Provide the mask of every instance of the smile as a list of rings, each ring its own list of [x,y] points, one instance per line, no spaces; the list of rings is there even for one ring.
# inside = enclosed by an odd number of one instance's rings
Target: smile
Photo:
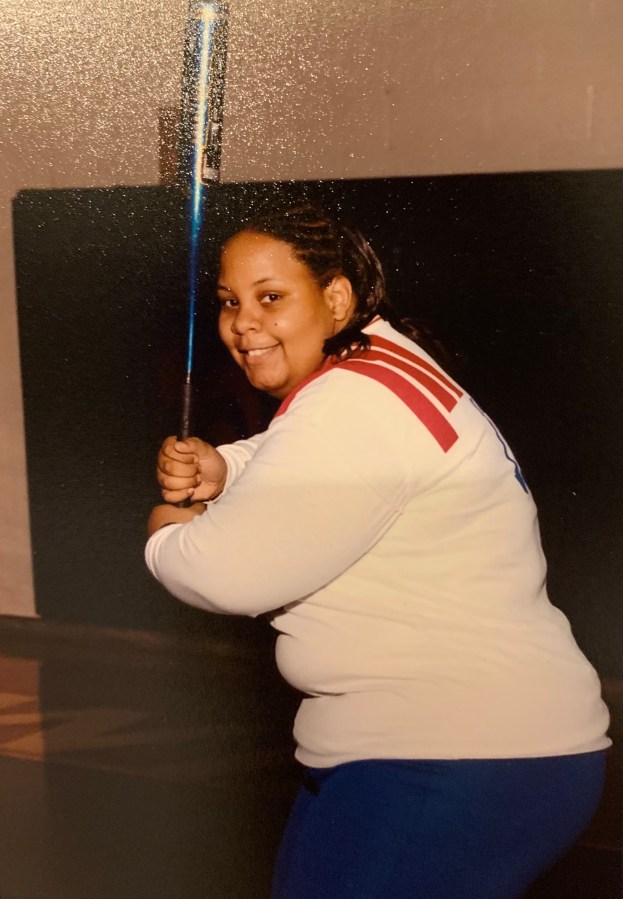
[[[277,344],[271,346],[262,348],[258,348],[246,350],[238,350],[241,354],[251,358],[260,357],[267,354],[278,346]]]

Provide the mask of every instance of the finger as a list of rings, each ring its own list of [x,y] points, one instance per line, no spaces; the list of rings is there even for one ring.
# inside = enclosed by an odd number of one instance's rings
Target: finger
[[[173,461],[189,464],[193,461],[196,465],[198,461],[198,456],[194,453],[184,452],[180,452],[175,449],[174,446],[170,446],[161,450],[158,456],[159,460],[169,459]]]
[[[187,449],[188,452],[193,453],[200,459],[210,455],[215,451],[211,444],[207,443],[201,439],[196,437],[190,437],[185,442],[176,444],[176,446],[180,446],[184,445]]]
[[[191,497],[193,493],[192,487],[191,489],[167,490],[162,490],[162,496],[165,502],[172,504],[176,504],[185,500]]]
[[[162,472],[158,469],[157,474],[157,480],[161,487],[168,490],[185,490],[192,489],[199,485],[201,481],[201,477],[193,472],[190,475],[186,474],[182,476],[173,476]]]
[[[164,440],[159,451],[158,458],[170,458],[177,461],[188,461],[189,457],[196,455],[195,447],[184,441],[179,441],[176,437],[172,436]],[[203,443],[198,438],[194,438],[195,444],[200,445]]]
[[[188,457],[180,461],[164,457],[158,457],[157,469],[165,476],[182,477],[195,477],[199,472],[198,462],[195,457]]]
[[[201,450],[205,445],[203,441],[195,437],[191,437],[184,441],[176,441],[173,445],[173,450],[178,453],[183,455],[194,454],[199,454]]]
[[[175,453],[174,447],[178,440],[175,436],[168,436],[163,442],[161,446],[159,451],[159,455],[168,456]]]

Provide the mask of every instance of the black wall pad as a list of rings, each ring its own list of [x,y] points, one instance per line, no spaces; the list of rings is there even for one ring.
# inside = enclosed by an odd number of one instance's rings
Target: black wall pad
[[[621,464],[623,453],[623,297],[623,171],[591,171],[325,182],[223,185],[208,196],[204,269],[206,299],[219,243],[248,211],[288,201],[312,200],[344,214],[367,233],[385,264],[391,291],[403,309],[427,322],[455,357],[457,377],[498,424],[517,455],[540,508],[542,533],[550,565],[550,596],[570,618],[581,645],[603,674],[621,674],[623,547]],[[201,629],[253,638],[266,631],[254,623],[200,614],[169,599],[145,571],[142,558],[146,514],[157,498],[153,475],[155,453],[162,437],[176,430],[184,359],[186,301],[184,197],[173,188],[25,191],[14,200],[14,218],[20,334],[37,609],[44,618],[127,627]],[[244,435],[266,424],[272,404],[251,390],[231,366],[212,333],[207,299],[199,322],[195,432],[216,441]]]

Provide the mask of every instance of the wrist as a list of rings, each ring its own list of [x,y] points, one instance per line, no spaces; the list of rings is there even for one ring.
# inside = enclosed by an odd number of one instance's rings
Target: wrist
[[[226,457],[216,449],[221,461],[221,469],[220,476],[217,482],[216,492],[212,498],[216,498],[222,494],[226,486],[229,474],[229,469]]]

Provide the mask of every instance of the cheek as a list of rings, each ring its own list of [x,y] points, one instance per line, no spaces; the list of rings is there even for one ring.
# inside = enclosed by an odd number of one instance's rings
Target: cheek
[[[222,342],[227,346],[229,346],[231,341],[232,335],[231,329],[226,321],[223,316],[219,316],[217,327],[219,336]]]

